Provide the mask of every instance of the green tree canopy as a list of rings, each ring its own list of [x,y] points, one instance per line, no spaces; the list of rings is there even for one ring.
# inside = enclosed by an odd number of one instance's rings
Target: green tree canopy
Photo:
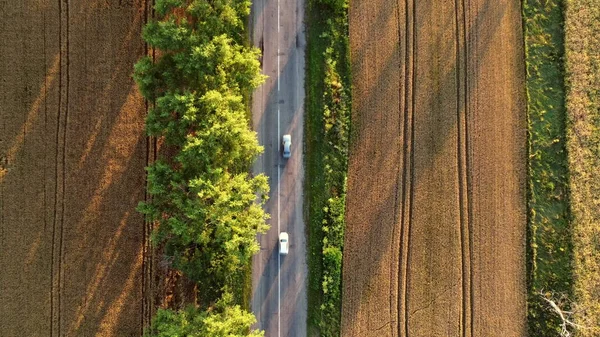
[[[260,74],[259,50],[236,44],[228,35],[218,35],[206,42],[196,43],[192,35],[183,38],[187,40],[176,42],[184,47],[172,52],[165,51],[155,62],[148,56],[141,58],[135,66],[134,77],[144,97],[150,100],[172,93],[181,93],[186,92],[201,93],[213,90],[225,92],[230,90],[237,94],[244,90],[252,90],[264,82],[265,76]],[[169,44],[175,44],[169,39],[165,37]]]
[[[243,18],[249,14],[250,0],[215,0],[211,1],[199,0],[157,0],[155,7],[159,21],[150,21],[143,29],[143,38],[151,47],[160,50],[159,57],[155,60],[148,56],[139,60],[135,67],[134,76],[145,98],[154,100],[166,93],[190,91],[204,92],[215,89],[224,92],[228,90],[252,90],[264,81],[264,76],[260,74],[260,52],[257,48],[243,46],[241,40],[244,24]]]
[[[175,94],[169,94],[159,98],[154,108],[149,111],[146,125],[150,135],[157,136],[164,136],[167,143],[182,145],[182,150],[176,159],[191,176],[196,172],[204,172],[218,167],[228,171],[238,172],[247,170],[256,157],[264,149],[258,144],[256,133],[249,129],[241,96],[228,93],[223,95],[217,91],[210,91],[199,97],[193,93]]]
[[[151,329],[146,335],[148,337],[263,337],[265,332],[256,330],[251,331],[249,327],[256,322],[254,315],[242,309],[237,305],[233,306],[229,305],[218,305],[206,311],[202,311],[194,307],[188,307],[186,310],[176,311],[165,309],[159,309],[153,319]]]
[[[190,180],[183,179],[182,175],[164,162],[158,162],[148,168],[149,193],[153,196],[149,203],[141,203],[138,209],[148,216],[149,220],[158,222],[153,235],[153,243],[164,244],[166,255],[173,260],[174,266],[183,272],[192,280],[202,282],[202,299],[206,302],[213,301],[220,296],[224,286],[231,285],[236,272],[251,261],[251,257],[260,249],[255,234],[265,233],[268,228],[265,221],[269,218],[262,207],[267,198],[269,188],[266,176],[262,175],[250,178],[247,173],[232,175],[226,172],[213,171],[204,173]]]
[[[202,0],[156,0],[155,7],[157,17],[162,21],[166,21],[170,19],[179,19],[186,18],[186,24],[189,20],[189,26],[208,35],[210,33],[217,35],[225,33],[231,36],[236,36],[236,40],[240,38],[244,30],[244,18],[249,15],[251,3],[249,0],[214,0],[210,1]]]

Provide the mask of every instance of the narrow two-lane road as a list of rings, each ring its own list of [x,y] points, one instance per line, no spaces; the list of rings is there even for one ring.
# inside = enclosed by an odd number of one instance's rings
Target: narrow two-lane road
[[[253,168],[254,174],[265,173],[269,178],[271,188],[270,197],[265,210],[271,214],[270,229],[267,233],[258,237],[262,249],[253,259],[253,281],[252,310],[257,318],[256,328],[265,330],[265,337],[305,337],[307,304],[306,295],[307,274],[305,229],[303,221],[303,187],[304,171],[303,164],[304,54],[305,42],[303,21],[305,0],[254,0],[250,24],[252,43],[263,51],[262,67],[263,73],[269,76],[265,84],[255,91],[253,98],[253,126],[265,151]],[[290,242],[289,255],[280,256],[278,250],[278,236],[280,232],[288,232]],[[282,158],[282,138],[283,134],[292,134],[291,159]]]

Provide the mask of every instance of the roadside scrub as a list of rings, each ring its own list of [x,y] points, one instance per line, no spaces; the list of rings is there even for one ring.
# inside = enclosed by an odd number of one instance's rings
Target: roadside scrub
[[[567,128],[570,179],[569,183],[572,218],[572,230],[574,257],[573,266],[574,287],[573,291],[575,303],[573,316],[577,324],[586,327],[578,330],[577,336],[587,337],[600,336],[600,0],[570,0],[565,3],[566,59],[567,106],[568,117]]]
[[[263,150],[249,124],[245,96],[264,81],[264,76],[260,74],[259,51],[243,43],[245,20],[249,13],[251,2],[232,0],[155,0],[155,19],[143,28],[143,37],[150,47],[159,51],[157,58],[143,57],[135,66],[134,77],[143,96],[151,103],[146,122],[147,134],[161,140],[165,149],[147,169],[148,201],[139,203],[138,209],[154,227],[150,240],[164,252],[164,260],[197,284],[196,302],[194,306],[181,310],[159,309],[147,332],[147,336],[263,336],[261,331],[249,331],[256,319],[246,310],[248,277],[252,256],[260,249],[255,235],[266,232],[268,215],[262,210],[269,191],[266,175],[249,176],[248,169]]]
[[[564,51],[563,10],[561,0],[524,0],[523,5],[523,14],[527,75],[527,103],[529,135],[528,192],[528,252],[527,256],[528,288],[528,326],[530,336],[559,336],[561,319],[549,307],[540,295],[541,291],[549,296],[559,294],[571,298],[573,291],[573,278],[571,263],[573,255],[572,230],[570,223],[568,184],[568,166],[566,146],[566,117],[563,55]]]
[[[308,258],[309,274],[308,297],[308,336],[336,337],[340,336],[341,310],[341,287],[343,240],[345,224],[345,200],[351,103],[350,90],[350,71],[348,55],[348,31],[347,0],[310,0],[307,6],[307,25],[308,39],[307,43],[306,108],[306,202],[308,209]]]

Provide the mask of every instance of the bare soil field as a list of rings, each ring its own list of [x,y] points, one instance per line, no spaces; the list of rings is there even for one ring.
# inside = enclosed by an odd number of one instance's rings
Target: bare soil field
[[[0,280],[0,325],[4,336],[139,336],[153,311],[152,254],[148,253],[147,238],[148,226],[135,210],[137,203],[145,197],[145,167],[154,150],[144,133],[145,104],[131,77],[134,62],[147,51],[139,34],[149,12],[149,0],[100,0],[90,1],[10,0],[0,3],[0,159],[0,244],[2,248]]]
[[[524,336],[526,332],[525,239],[526,219],[525,189],[526,169],[526,124],[523,48],[519,0],[459,0],[453,1],[371,0],[350,2],[350,40],[353,81],[353,137],[350,150],[347,207],[347,223],[343,272],[342,336]]]

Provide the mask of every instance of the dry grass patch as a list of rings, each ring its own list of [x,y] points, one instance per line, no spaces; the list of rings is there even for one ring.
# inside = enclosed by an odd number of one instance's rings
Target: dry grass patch
[[[574,256],[574,292],[577,308],[576,322],[589,328],[580,330],[580,336],[598,336],[600,332],[599,323],[600,319],[600,176],[597,171],[600,166],[600,0],[566,1],[565,16],[567,102],[568,120],[567,129],[570,177],[570,193],[572,217]]]

